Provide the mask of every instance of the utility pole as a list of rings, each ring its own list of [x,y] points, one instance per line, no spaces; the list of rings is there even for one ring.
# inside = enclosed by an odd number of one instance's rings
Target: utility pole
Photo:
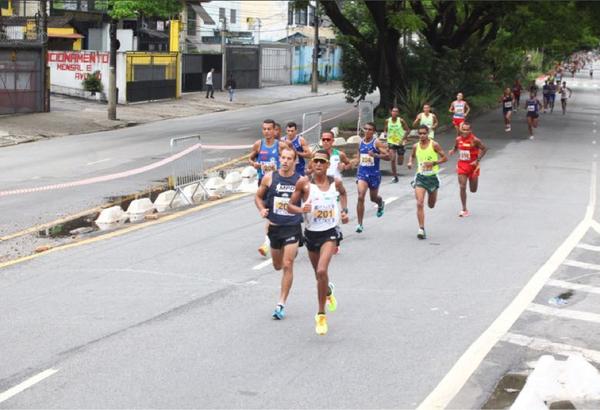
[[[316,0],[316,3],[314,15],[314,41],[312,65],[312,77],[311,92],[316,93],[318,92],[318,63],[319,41],[319,8],[319,4],[318,0]]]
[[[260,35],[262,23],[260,18],[257,18],[258,22],[258,31],[257,40],[257,44],[260,45]]]
[[[41,38],[42,49],[41,47],[43,66],[44,86],[43,89],[43,112],[50,112],[50,94],[49,90],[50,86],[50,77],[48,65],[48,60],[47,56],[48,52],[47,14],[47,4],[46,0],[42,0],[39,4],[39,10],[40,16],[38,33]]]
[[[118,46],[117,41],[117,20],[111,19],[109,32],[110,34],[110,51],[109,74],[108,116],[108,120],[117,120],[117,97],[116,74],[116,68],[117,50]]]
[[[225,90],[225,85],[227,80],[227,76],[226,47],[225,37],[226,33],[226,16],[220,21],[222,22],[221,37],[222,64],[222,72],[221,91]]]

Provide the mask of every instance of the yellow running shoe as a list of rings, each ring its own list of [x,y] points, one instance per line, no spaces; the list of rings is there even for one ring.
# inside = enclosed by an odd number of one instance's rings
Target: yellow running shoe
[[[329,283],[329,290],[330,294],[327,296],[326,300],[326,304],[329,311],[332,312],[336,311],[337,307],[337,300],[333,293],[334,291],[334,287],[333,283]]]
[[[317,334],[320,335],[324,335],[328,332],[327,318],[325,314],[317,314],[315,317],[316,325],[315,329]]]
[[[268,257],[270,251],[270,247],[266,242],[262,244],[258,249],[259,254],[263,256],[264,257]]]

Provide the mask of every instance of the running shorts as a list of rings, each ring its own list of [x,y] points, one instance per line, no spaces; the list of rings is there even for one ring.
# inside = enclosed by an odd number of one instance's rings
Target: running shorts
[[[270,243],[270,248],[278,250],[282,248],[287,245],[298,243],[301,247],[304,241],[302,235],[301,224],[296,225],[269,225],[268,231],[268,235]]]
[[[378,189],[380,185],[381,181],[381,176],[380,174],[368,175],[357,174],[356,180],[357,184],[359,180],[363,180],[363,181],[367,182],[369,188],[372,189]]]
[[[465,118],[455,117],[453,117],[452,122],[455,127],[460,127],[460,126],[465,120]]]
[[[438,189],[440,185],[440,181],[437,175],[426,176],[419,173],[417,173],[414,179],[411,183],[413,188],[420,187],[426,189],[430,193],[434,192]]]
[[[466,175],[470,179],[476,178],[480,176],[480,169],[479,164],[475,165],[471,165],[470,163],[463,161],[458,161],[457,164],[457,174],[460,175]]]
[[[324,231],[314,231],[304,230],[304,238],[306,245],[308,251],[313,252],[319,252],[323,244],[329,241],[335,241],[338,247],[343,237],[342,233],[339,227],[335,227]]]
[[[401,144],[400,145],[392,144],[388,144],[388,148],[391,150],[395,150],[396,151],[398,155],[404,155],[405,153],[405,146]]]
[[[539,114],[535,112],[527,112],[527,117],[530,117],[535,119],[539,117]]]

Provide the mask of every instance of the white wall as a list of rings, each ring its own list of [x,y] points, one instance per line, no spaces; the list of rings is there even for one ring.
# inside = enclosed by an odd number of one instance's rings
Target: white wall
[[[258,42],[258,21],[255,19],[259,18],[261,23],[260,34],[260,41],[277,41],[287,36],[288,8],[288,1],[259,1],[243,0],[241,6],[241,13],[243,17],[242,24],[242,31],[252,31],[254,34],[255,42]],[[248,16],[254,20],[253,25],[247,22]]]

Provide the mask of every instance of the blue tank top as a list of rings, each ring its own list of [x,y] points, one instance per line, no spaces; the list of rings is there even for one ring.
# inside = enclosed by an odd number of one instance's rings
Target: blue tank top
[[[376,140],[374,137],[368,144],[363,140],[361,140],[359,148],[359,164],[358,168],[357,175],[364,176],[375,175],[379,175],[380,171],[380,159],[369,155],[368,152],[373,150],[373,153],[379,154],[380,153],[376,147]]]
[[[526,101],[527,113],[533,113],[538,114],[539,110],[539,104],[537,100],[535,99],[529,99]]]
[[[267,147],[265,139],[262,139],[260,149],[257,158],[257,162],[261,164],[268,165],[273,169],[269,169],[273,171],[278,170],[280,166],[279,159],[279,141],[275,140],[273,145],[271,147]],[[257,173],[258,175],[258,179],[261,180],[264,175],[262,168],[260,168]]]
[[[269,209],[268,218],[270,222],[276,225],[297,225],[301,223],[303,218],[302,214],[290,214],[287,210],[287,205],[295,189],[295,186],[300,176],[297,172],[292,177],[283,177],[277,172],[273,172],[271,184],[267,192],[265,202],[267,208]],[[301,205],[299,203],[295,205]]]
[[[302,176],[306,175],[305,174],[305,159],[302,157],[298,156],[297,159],[296,168],[296,172]],[[300,152],[304,152],[299,136],[297,136],[292,142],[293,148],[294,146],[295,151]]]

